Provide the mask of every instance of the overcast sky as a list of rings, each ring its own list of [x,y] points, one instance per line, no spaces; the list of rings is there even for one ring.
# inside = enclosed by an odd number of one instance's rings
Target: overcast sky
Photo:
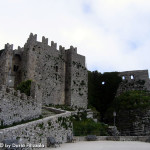
[[[134,70],[149,69],[150,65],[150,0],[0,0],[0,49],[3,49],[5,43],[14,44],[14,49],[19,46],[23,47],[28,37],[31,32],[38,35],[38,40],[41,41],[43,35],[44,36],[49,39],[49,45],[51,41],[57,42],[58,46],[61,45],[68,49],[72,45],[77,48],[79,54],[85,55],[88,69],[92,71],[97,70],[103,72]]]

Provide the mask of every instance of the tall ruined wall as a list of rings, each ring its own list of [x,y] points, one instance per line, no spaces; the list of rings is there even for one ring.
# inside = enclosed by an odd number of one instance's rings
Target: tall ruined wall
[[[2,85],[0,88],[0,126],[11,125],[14,123],[20,122],[23,120],[31,120],[37,118],[41,115],[41,95],[39,89],[36,89],[39,91],[35,91],[33,87],[32,90],[32,94],[33,92],[32,98],[31,96],[27,96],[23,93],[20,93],[20,91],[16,91],[12,88],[6,88],[6,86]]]
[[[6,85],[10,87],[15,87],[20,83],[22,79],[21,77],[22,75],[21,76],[22,66],[22,60],[21,62],[22,50],[24,50],[20,48],[17,50],[13,50],[13,45],[11,45],[7,43],[8,44],[6,44],[4,49],[0,51],[0,85]]]
[[[0,84],[5,84],[6,82],[5,68],[6,62],[6,53],[4,53],[4,50],[1,50],[0,53]]]
[[[127,110],[121,113],[117,118],[117,125],[121,133],[121,135],[138,135],[136,136],[145,135],[149,135],[150,133],[150,111],[145,109],[144,111],[138,110],[132,109],[134,110]],[[122,82],[121,82],[117,91],[117,96],[124,92],[132,90],[145,90],[150,91],[150,82],[148,72],[148,70],[136,70],[134,71],[129,71],[121,72],[120,71],[119,76],[122,77]]]
[[[18,50],[14,50],[13,53],[12,61],[11,74],[14,78],[14,86],[12,87],[16,88],[18,84],[22,81],[22,73],[23,67],[22,62],[23,64],[22,57],[22,53],[24,49],[19,47],[18,46]]]
[[[86,108],[87,106],[87,88],[88,90],[87,83],[88,80],[87,75],[87,70],[85,66],[85,57],[78,54],[77,55],[77,50],[71,46],[69,50],[68,49],[66,53],[67,57],[67,64],[66,87],[67,94],[66,97],[66,103],[73,106],[82,107]]]
[[[3,49],[0,53],[0,84],[3,84],[12,86],[12,84],[14,81],[13,77],[11,77],[11,71],[12,61],[13,49],[13,45],[11,45],[7,43],[5,46],[4,51]]]
[[[148,72],[148,70],[138,70],[134,71],[129,71],[121,72],[120,71],[119,76],[122,77],[122,81],[119,86],[117,93],[117,95],[121,94],[123,92],[131,90],[146,90],[150,91],[150,82]]]
[[[22,72],[22,78],[23,80],[27,80],[30,79],[35,80],[35,70],[37,63],[37,57],[34,47],[36,45],[37,41],[37,35],[30,34],[29,38],[28,39],[26,44],[25,42],[24,49],[22,55],[22,66],[23,66],[22,70],[23,74]]]

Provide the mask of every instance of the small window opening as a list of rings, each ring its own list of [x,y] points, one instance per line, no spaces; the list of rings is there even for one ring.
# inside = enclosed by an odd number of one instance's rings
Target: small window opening
[[[103,86],[105,83],[105,81],[103,81],[102,84]]]
[[[57,74],[56,73],[55,75],[56,81],[58,78]]]
[[[134,76],[132,75],[130,76],[133,81],[134,77]]]
[[[58,72],[58,66],[56,66],[56,72]]]
[[[13,67],[14,72],[17,72],[19,68],[19,66],[14,65],[14,69]]]
[[[125,76],[122,76],[122,80],[125,80]]]

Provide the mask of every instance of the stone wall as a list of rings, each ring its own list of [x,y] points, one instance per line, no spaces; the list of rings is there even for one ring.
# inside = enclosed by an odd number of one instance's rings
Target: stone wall
[[[4,85],[0,87],[0,126],[12,125],[13,123],[17,123],[22,121],[31,120],[37,118],[41,115],[41,99],[40,93],[39,89],[37,93],[35,91],[32,95],[32,98],[31,96],[27,96],[23,93],[20,93],[20,91],[16,91],[12,88],[7,88]],[[35,97],[35,93],[36,95],[38,97]],[[34,91],[33,88],[32,91]]]
[[[53,137],[57,140],[55,141],[63,142],[67,142],[67,135],[70,136],[72,135],[72,124],[69,119],[71,114],[70,112],[64,112],[66,113],[59,114],[41,119],[36,121],[33,121],[29,123],[21,124],[23,125],[18,125],[14,127],[9,128],[0,130],[0,142],[1,142],[5,139],[18,139],[24,144],[30,143],[33,144],[37,144],[41,143],[45,145],[46,147],[47,143],[47,137]]]
[[[87,86],[88,79],[87,70],[85,66],[85,57],[77,54],[77,49],[71,46],[69,50],[67,52],[67,60],[68,64],[67,65],[67,69],[66,89],[67,92],[66,99],[67,102],[65,103],[68,103],[73,106],[81,107],[86,108],[87,106],[87,94],[88,84]]]
[[[97,136],[97,141],[107,141],[105,140],[114,141],[135,141],[148,142],[148,141],[150,137],[148,136]],[[74,139],[75,137],[76,141],[87,141],[86,138],[86,136],[75,136]]]
[[[127,111],[123,111],[117,118],[117,122],[116,120],[117,127],[121,135],[130,136],[130,135],[135,136],[142,136],[140,135],[146,136],[150,135],[150,110],[129,110],[131,111],[125,110]]]
[[[42,100],[43,104],[49,105],[50,104],[64,104],[65,102],[65,61],[62,57],[61,51],[56,50],[56,44],[53,42],[51,42],[51,46],[48,45],[48,40],[43,37],[41,42],[36,41],[36,37],[32,36],[32,34],[31,34],[26,44],[25,45],[23,54],[24,56],[24,61],[26,64],[24,63],[25,69],[23,70],[24,74],[24,80],[30,79],[37,82],[41,87],[42,91]],[[27,60],[26,62],[25,60],[26,58]]]
[[[145,109],[146,110],[140,111],[142,110],[127,110],[121,113],[117,118],[117,126],[121,135],[150,135],[150,111]],[[134,70],[136,71],[131,71],[119,72],[119,76],[122,77],[122,82],[121,82],[117,91],[117,96],[124,92],[134,90],[143,90],[150,91],[150,82],[148,72],[148,70]]]
[[[13,86],[10,84],[14,82],[14,80],[11,76],[10,74],[11,74],[12,59],[13,51],[13,45],[11,45],[7,43],[6,45],[5,43],[5,47],[4,50],[1,51],[0,58],[0,85],[3,84]]]
[[[131,90],[146,90],[150,91],[150,82],[148,72],[148,70],[134,70],[136,71],[131,71],[119,72],[119,76],[122,77],[122,81],[119,86],[117,93],[117,95],[119,95],[123,92]]]

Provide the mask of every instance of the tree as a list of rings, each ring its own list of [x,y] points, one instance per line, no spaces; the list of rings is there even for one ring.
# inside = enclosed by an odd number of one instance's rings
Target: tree
[[[100,113],[101,117],[101,121],[104,121],[105,114],[107,111],[107,110],[111,105],[114,99],[118,88],[121,81],[122,81],[121,77],[119,77],[117,72],[106,73],[102,74],[96,71],[92,72],[89,71],[88,74],[88,95],[89,105],[91,105],[97,109]]]
[[[115,98],[112,105],[107,111],[107,117],[105,118],[109,118],[109,124],[112,124],[113,117],[112,114],[114,110],[116,111],[117,115],[116,120],[116,124],[118,129],[123,132],[124,130],[126,133],[127,129],[130,133],[130,135],[134,134],[132,132],[135,130],[134,123],[138,121],[139,123],[139,128],[142,123],[142,120],[149,110],[150,108],[150,93],[146,91],[129,91],[123,93],[119,96]]]

